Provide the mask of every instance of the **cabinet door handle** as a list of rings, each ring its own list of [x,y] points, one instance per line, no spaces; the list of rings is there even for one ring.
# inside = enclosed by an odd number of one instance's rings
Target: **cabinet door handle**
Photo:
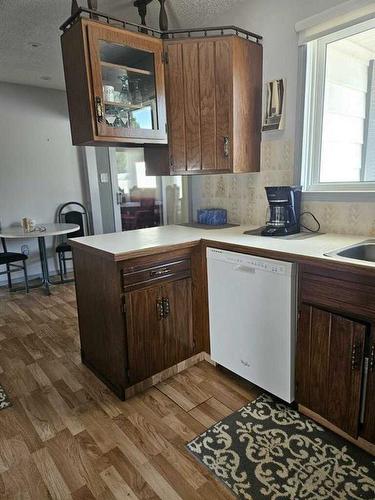
[[[223,147],[224,157],[227,158],[229,157],[229,137],[225,136],[224,139],[224,143]]]
[[[167,318],[169,316],[170,312],[170,305],[169,298],[164,298],[162,299],[163,307],[163,318]]]
[[[369,371],[374,372],[375,370],[375,345],[374,343],[371,347],[369,363]]]
[[[101,97],[97,96],[95,98],[95,106],[97,118],[97,120],[100,124],[103,120],[103,106]]]
[[[162,320],[164,318],[164,314],[163,299],[160,298],[156,300],[156,306],[157,316],[158,320]]]
[[[165,268],[158,270],[150,271],[150,277],[153,278],[160,277],[166,275],[170,273],[170,269],[166,268]]]
[[[351,365],[352,371],[356,370],[360,367],[361,359],[362,359],[361,344],[357,342],[353,344],[352,348],[351,359]]]

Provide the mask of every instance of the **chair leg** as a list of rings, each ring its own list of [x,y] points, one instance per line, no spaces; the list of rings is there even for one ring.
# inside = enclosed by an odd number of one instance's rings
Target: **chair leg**
[[[12,285],[11,276],[10,268],[9,264],[6,264],[7,277],[8,281],[8,288],[11,289],[12,289]]]
[[[64,281],[63,272],[62,253],[60,251],[58,254],[59,266],[59,270],[61,283],[65,282]]]
[[[26,261],[23,262],[23,267],[24,275],[25,285],[26,293],[29,293],[29,288],[28,277]]]
[[[67,273],[67,270],[65,256],[65,252],[63,255],[63,260],[64,274],[66,277]]]

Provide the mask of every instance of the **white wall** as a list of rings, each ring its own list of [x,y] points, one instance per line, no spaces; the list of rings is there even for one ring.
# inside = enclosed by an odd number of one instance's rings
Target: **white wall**
[[[264,66],[263,77],[264,82],[279,78],[286,78],[286,115],[285,130],[262,133],[262,155],[261,172],[256,174],[245,174],[234,176],[197,176],[193,177],[193,205],[194,217],[197,208],[215,206],[227,208],[230,222],[264,224],[266,201],[264,190],[264,185],[274,185],[294,182],[293,167],[293,153],[295,140],[297,108],[298,50],[295,28],[296,22],[345,2],[336,0],[244,0],[235,7],[230,9],[219,17],[202,20],[201,24],[218,25],[237,25],[263,36],[264,57],[263,62]],[[304,203],[304,209],[313,211],[322,223],[322,231],[375,234],[375,202],[364,202],[351,203],[343,202],[315,202]]]
[[[216,19],[210,19],[210,25],[233,24],[264,36],[263,46],[264,50],[263,69],[263,78],[265,82],[280,78],[285,78],[287,87],[286,94],[286,123],[284,132],[268,132],[263,135],[263,140],[270,140],[276,138],[294,139],[296,115],[297,68],[298,64],[297,45],[297,35],[295,31],[295,25],[297,21],[304,19],[346,1],[340,0],[243,0],[237,7],[232,8]]]
[[[54,222],[57,208],[61,203],[72,200],[82,202],[83,197],[79,154],[80,150],[72,145],[65,92],[4,83],[0,83],[0,222],[3,228],[18,223],[22,217],[28,216],[40,223]],[[29,271],[30,275],[40,274],[40,270],[36,240],[16,240],[12,244],[8,243],[8,250],[20,251],[21,244],[30,244]],[[55,271],[55,262],[54,241],[48,237],[47,242],[50,253],[50,270]]]

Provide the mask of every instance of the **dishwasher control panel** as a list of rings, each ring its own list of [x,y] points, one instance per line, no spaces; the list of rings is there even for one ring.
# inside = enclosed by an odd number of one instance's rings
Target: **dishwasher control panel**
[[[254,269],[277,274],[286,275],[290,274],[290,264],[285,262],[285,265],[279,261],[275,261],[271,259],[260,258],[250,255],[242,254],[211,248],[207,248],[207,258],[211,258],[232,264],[235,266],[240,266],[242,267],[247,266]]]

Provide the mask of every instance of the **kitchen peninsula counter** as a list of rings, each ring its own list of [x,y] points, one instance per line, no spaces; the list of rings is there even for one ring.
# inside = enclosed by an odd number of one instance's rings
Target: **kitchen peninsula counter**
[[[369,238],[365,236],[302,233],[282,238],[256,236],[243,233],[256,227],[242,226],[220,229],[204,229],[173,225],[111,234],[89,236],[70,240],[73,252],[82,360],[104,383],[122,399],[126,399],[204,359],[209,359],[210,349],[206,255],[206,248],[211,247],[299,264],[299,280],[300,296],[309,303],[319,298],[319,306],[337,311],[351,312],[352,317],[366,321],[375,318],[373,299],[375,287],[375,264],[336,256],[328,257],[326,253],[359,243]]]
[[[260,256],[293,261],[299,263],[318,261],[323,264],[335,264],[341,266],[354,266],[358,268],[370,268],[375,269],[375,263],[354,260],[338,256],[331,257],[324,254],[338,249],[359,243],[370,238],[366,236],[346,235],[330,233],[301,233],[284,237],[265,237],[254,235],[247,235],[243,232],[254,229],[258,226],[240,226],[218,229],[204,229],[175,225],[84,237],[69,240],[73,247],[102,257],[114,261],[120,261],[176,250],[182,248],[193,247],[202,242],[208,246],[222,247],[228,250],[241,251]]]

